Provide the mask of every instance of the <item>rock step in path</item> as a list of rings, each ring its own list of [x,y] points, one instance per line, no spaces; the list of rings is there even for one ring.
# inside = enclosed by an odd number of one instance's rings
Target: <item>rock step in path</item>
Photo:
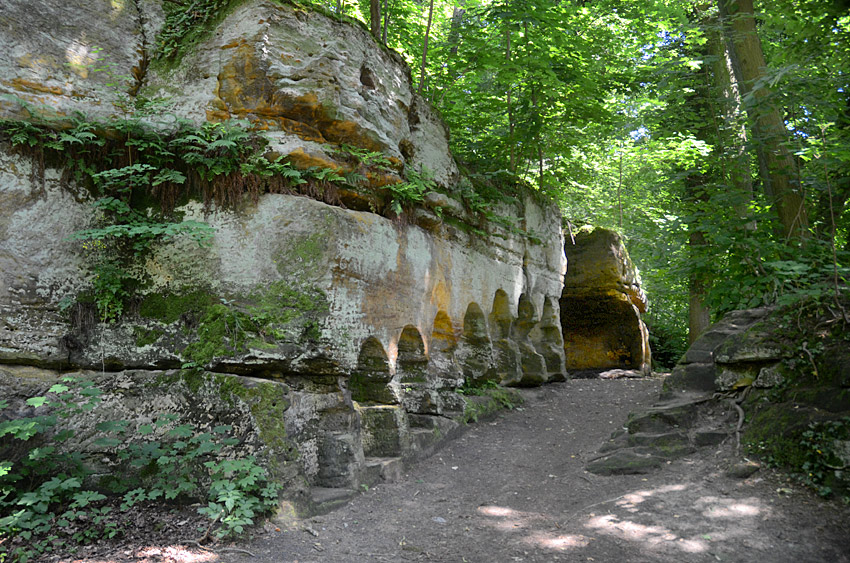
[[[738,414],[729,403],[715,400],[717,369],[714,363],[716,352],[723,344],[738,337],[767,316],[768,308],[732,312],[708,329],[690,348],[665,382],[658,401],[647,408],[631,413],[624,427],[615,431],[599,450],[599,455],[588,463],[587,470],[597,475],[642,474],[658,468],[672,460],[694,453],[697,448],[716,446],[727,440],[735,441]]]

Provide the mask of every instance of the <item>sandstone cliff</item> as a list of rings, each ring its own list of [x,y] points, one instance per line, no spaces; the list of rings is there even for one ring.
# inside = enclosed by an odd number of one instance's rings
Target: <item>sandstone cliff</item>
[[[201,246],[189,236],[161,236],[121,263],[131,284],[115,319],[94,308],[103,273],[92,264],[104,247],[72,237],[86,228],[101,227],[109,210],[92,206],[99,184],[74,174],[54,149],[18,143],[8,131],[0,142],[0,372],[12,402],[42,391],[60,374],[77,373],[97,381],[107,400],[91,415],[96,422],[114,414],[141,424],[169,411],[205,429],[226,420],[243,436],[233,455],[256,454],[293,495],[310,486],[347,488],[398,472],[398,460],[421,454],[456,427],[468,400],[457,388],[493,380],[508,385],[536,385],[565,377],[559,306],[565,262],[558,209],[528,192],[490,204],[500,222],[488,221],[462,198],[465,185],[448,150],[446,128],[411,87],[409,71],[396,55],[378,46],[364,29],[291,5],[259,1],[234,2],[174,58],[156,59],[154,48],[169,24],[160,1],[85,3],[11,1],[1,7],[0,112],[7,125],[27,120],[50,124],[55,135],[81,120],[97,120],[90,137],[125,150],[138,137],[117,135],[109,124],[130,117],[148,134],[165,138],[177,131],[239,117],[263,135],[261,157],[310,175],[309,191],[257,189],[271,181],[237,171],[215,184],[229,193],[244,184],[255,188],[252,198],[205,197],[211,184],[202,173],[182,168],[186,183],[171,182],[173,216],[211,226],[211,238]],[[434,178],[427,191],[401,213],[390,208],[392,186],[419,174]],[[91,448],[91,436],[82,436],[77,446],[101,457],[114,454]],[[356,172],[365,178],[353,184],[331,179]],[[160,213],[160,206],[147,203],[141,218]],[[145,155],[128,148],[130,168]],[[364,166],[362,154],[381,161],[381,166]],[[193,177],[199,192],[181,192]]]

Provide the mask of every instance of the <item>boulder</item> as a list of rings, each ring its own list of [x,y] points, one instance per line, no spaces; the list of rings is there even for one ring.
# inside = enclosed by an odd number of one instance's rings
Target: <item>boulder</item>
[[[613,369],[634,369],[650,373],[650,352],[647,328],[639,316],[646,311],[647,299],[640,287],[639,274],[630,259],[620,236],[611,230],[583,228],[564,244],[568,267],[560,300],[561,321],[567,370],[589,373]]]

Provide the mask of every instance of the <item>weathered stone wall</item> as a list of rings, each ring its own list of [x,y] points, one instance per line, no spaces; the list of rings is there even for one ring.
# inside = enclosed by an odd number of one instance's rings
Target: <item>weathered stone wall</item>
[[[292,7],[253,1],[239,5],[173,68],[145,64],[139,50],[149,47],[163,18],[157,1],[96,4],[90,11],[47,0],[34,9],[30,2],[6,2],[0,10],[0,43],[0,91],[51,110],[21,109],[20,100],[0,102],[0,116],[22,120],[34,112],[115,116],[123,111],[105,73],[131,74],[136,66],[139,90],[150,97],[168,96],[167,106],[152,124],[168,128],[168,114],[197,122],[245,117],[271,137],[270,148],[300,166],[341,166],[333,150],[340,142],[382,152],[401,166],[428,167],[441,191],[426,194],[424,205],[401,220],[292,195],[266,194],[232,209],[206,208],[198,201],[177,207],[181,216],[207,222],[216,231],[206,247],[180,238],[155,245],[136,266],[146,283],[118,323],[97,323],[90,306],[78,300],[92,285],[91,255],[68,235],[93,223],[92,196],[48,163],[41,175],[37,161],[0,142],[0,367],[14,406],[49,387],[49,380],[67,372],[94,379],[107,395],[94,420],[114,414],[140,421],[174,410],[185,421],[229,420],[246,437],[237,455],[256,454],[288,486],[352,487],[399,470],[388,460],[420,455],[455,428],[467,402],[457,387],[490,380],[509,385],[537,385],[565,377],[559,306],[565,262],[558,209],[527,194],[495,210],[524,228],[510,231],[495,225],[477,225],[453,192],[457,171],[447,145],[446,128],[410,87],[409,72],[396,55],[378,47],[365,30]],[[370,179],[375,186],[393,178]]]

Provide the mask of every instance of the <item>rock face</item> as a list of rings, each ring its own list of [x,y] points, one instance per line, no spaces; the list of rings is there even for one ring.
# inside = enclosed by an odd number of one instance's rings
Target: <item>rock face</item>
[[[650,352],[647,329],[639,315],[646,311],[647,299],[640,287],[640,278],[619,235],[611,230],[584,228],[565,242],[565,252],[569,264],[560,301],[562,328],[567,369],[573,372],[616,370],[637,370],[642,373],[650,373]]]
[[[378,47],[366,30],[290,6],[253,1],[240,4],[196,42],[175,65],[148,63],[146,53],[165,21],[158,1],[118,2],[112,10],[85,10],[65,3],[43,0],[35,10],[31,2],[7,1],[0,10],[2,55],[0,91],[19,98],[0,102],[0,116],[23,120],[34,114],[120,116],[124,106],[105,73],[134,76],[133,96],[167,99],[157,121],[146,117],[150,126],[169,130],[168,114],[197,123],[243,117],[268,136],[270,153],[284,155],[295,167],[345,168],[337,150],[343,144],[383,154],[390,164],[382,178],[368,178],[372,187],[399,180],[397,171],[429,169],[439,190],[426,195],[424,205],[395,220],[368,211],[369,205],[335,206],[297,195],[266,193],[229,209],[190,200],[175,208],[182,218],[206,222],[215,232],[208,246],[178,237],[157,242],[134,267],[146,281],[117,323],[98,322],[92,303],[81,298],[96,282],[89,251],[67,236],[96,222],[87,187],[63,176],[63,169],[22,154],[0,139],[0,375],[13,410],[69,372],[93,381],[104,393],[104,403],[90,415],[92,424],[114,414],[143,425],[168,412],[179,415],[173,424],[229,424],[241,438],[234,455],[256,455],[300,502],[305,486],[346,488],[399,474],[398,460],[425,454],[457,427],[466,403],[458,387],[492,381],[517,387],[565,379],[559,303],[565,262],[558,209],[527,194],[493,211],[512,218],[525,229],[509,231],[494,225],[468,226],[475,221],[453,191],[458,177],[443,124],[411,88],[409,72],[398,56]],[[77,446],[95,457],[105,455],[83,437]]]
[[[359,27],[298,8],[254,0],[241,3],[188,49],[178,65],[149,63],[164,17],[161,1],[115,2],[111,9],[52,0],[39,0],[37,9],[27,0],[12,0],[0,8],[0,21],[6,22],[0,40],[4,55],[0,60],[0,103],[0,117],[25,117],[34,110],[69,116],[75,112],[101,117],[120,114],[129,105],[125,90],[130,88],[139,99],[159,100],[155,114],[199,123],[237,118],[246,119],[268,132],[272,150],[291,157],[294,162],[306,166],[343,166],[332,150],[343,143],[379,153],[415,169],[426,168],[440,186],[451,187],[458,179],[457,168],[448,149],[448,131],[427,103],[413,92],[409,70],[399,55],[381,47]],[[11,96],[31,104],[24,112]]]

